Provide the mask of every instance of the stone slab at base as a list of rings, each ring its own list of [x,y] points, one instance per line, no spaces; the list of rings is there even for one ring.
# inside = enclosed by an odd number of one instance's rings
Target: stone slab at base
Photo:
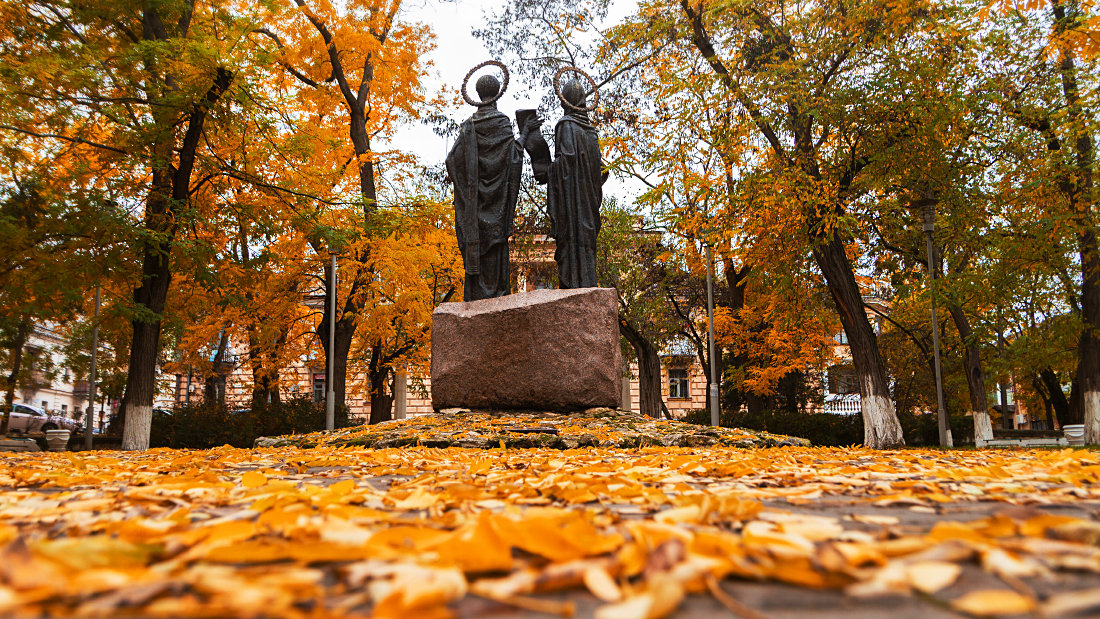
[[[619,407],[621,398],[622,362],[619,340],[617,292],[613,289],[587,288],[566,290],[539,290],[478,301],[441,304],[433,313],[431,370],[432,400],[434,410],[462,407],[497,410],[530,409],[549,411],[579,410],[595,407]]]

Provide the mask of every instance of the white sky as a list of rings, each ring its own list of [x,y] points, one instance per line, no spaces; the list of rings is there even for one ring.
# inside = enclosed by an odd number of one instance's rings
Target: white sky
[[[406,18],[428,24],[436,35],[436,48],[429,57],[435,64],[435,73],[425,81],[429,94],[444,89],[450,94],[457,91],[465,74],[473,66],[491,58],[488,51],[472,33],[473,29],[483,24],[485,13],[494,11],[502,5],[502,0],[407,0]],[[416,153],[426,165],[442,163],[451,145],[449,139],[438,136],[427,125],[412,125],[400,130],[393,142],[393,146]],[[498,102],[499,109],[510,117],[514,117],[515,109],[538,108],[540,102],[536,92],[527,93],[525,88],[513,79],[512,85]],[[636,7],[638,0],[613,0],[608,19],[613,22],[619,16],[625,15]],[[612,177],[605,186],[605,193],[614,195],[621,200],[628,199],[630,192]],[[457,122],[472,114],[474,107],[463,106],[449,114]],[[559,116],[550,115],[543,128],[553,127]],[[525,175],[531,172],[525,163]]]

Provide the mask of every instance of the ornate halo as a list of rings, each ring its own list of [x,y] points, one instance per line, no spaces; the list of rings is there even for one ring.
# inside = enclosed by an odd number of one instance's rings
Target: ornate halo
[[[462,83],[460,90],[462,96],[466,103],[476,107],[480,107],[494,103],[503,95],[509,83],[509,71],[503,63],[495,60],[488,60],[477,65],[470,70],[466,75]],[[503,77],[500,88],[497,94],[486,101],[476,102],[468,95],[467,90],[468,82],[475,72],[489,65],[500,67]]]
[[[599,102],[599,97],[598,86],[593,78],[583,70],[572,66],[567,66],[559,69],[555,74],[552,81],[555,93],[565,106],[576,111],[589,112],[595,110]],[[572,72],[580,75],[587,79],[592,86],[590,93],[594,95],[593,100],[587,107],[580,107],[573,104],[566,99],[561,92],[560,79],[562,75],[567,72]]]

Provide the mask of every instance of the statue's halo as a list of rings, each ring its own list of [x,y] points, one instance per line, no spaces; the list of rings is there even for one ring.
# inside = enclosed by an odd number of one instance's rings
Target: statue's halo
[[[555,93],[564,106],[577,111],[586,112],[590,112],[595,110],[599,103],[599,97],[598,86],[593,78],[586,72],[574,66],[566,66],[559,69],[555,74],[552,81]],[[568,72],[575,73],[584,77],[592,86],[590,94],[594,95],[593,100],[587,107],[580,107],[573,104],[564,97],[561,91],[560,80],[562,75]]]
[[[503,95],[507,88],[509,83],[509,72],[506,66],[501,62],[494,60],[488,60],[477,65],[470,70],[466,75],[462,83],[460,90],[462,97],[466,103],[475,107],[480,107],[494,103]],[[470,97],[467,91],[468,83],[472,76],[479,70],[487,66],[494,66],[499,67],[502,72],[503,76],[500,88],[497,94],[489,99],[484,101],[476,102]]]

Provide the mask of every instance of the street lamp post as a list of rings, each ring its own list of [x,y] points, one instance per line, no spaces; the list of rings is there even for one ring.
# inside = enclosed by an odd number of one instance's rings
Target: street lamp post
[[[95,411],[94,407],[96,399],[98,337],[101,294],[101,287],[97,286],[96,290],[93,323],[91,358],[89,394],[89,402],[85,422],[85,450],[93,450],[93,419]]]
[[[935,376],[938,412],[937,416],[940,446],[953,447],[953,442],[948,422],[942,380],[938,326],[936,315],[934,252],[934,240],[935,214],[934,205],[929,204],[923,210],[923,229],[926,237],[927,255],[927,263],[930,289],[931,305],[931,317],[933,341],[934,372]]]
[[[712,273],[713,260],[711,247],[709,242],[706,246],[707,273],[707,302],[709,341],[710,371],[710,385],[709,389],[711,425],[715,427],[720,426],[719,397],[719,387],[717,375],[717,366],[715,336],[713,315],[714,311]]]
[[[336,272],[337,264],[335,251],[330,251],[331,263],[329,286],[329,321],[326,392],[325,428],[330,431],[334,429],[335,413],[334,366],[334,354],[336,311]]]

